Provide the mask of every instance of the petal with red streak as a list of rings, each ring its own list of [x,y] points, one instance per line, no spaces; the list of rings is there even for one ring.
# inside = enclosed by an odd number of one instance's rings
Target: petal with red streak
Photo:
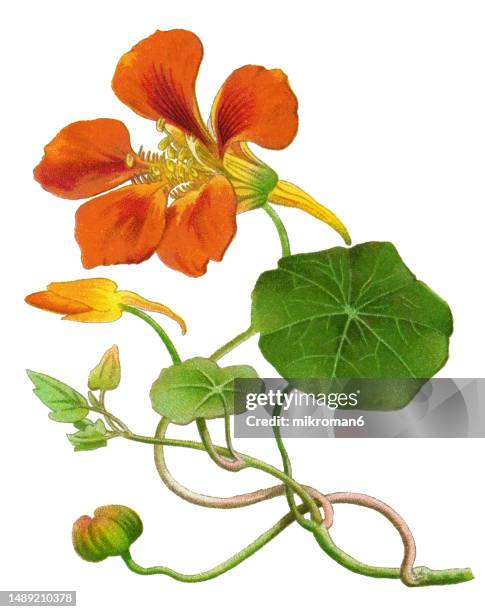
[[[189,31],[179,30],[158,31],[137,44],[119,60],[112,82],[113,89],[118,98],[141,116],[154,120],[161,118],[185,132],[195,136],[205,143],[211,142],[200,115],[195,94],[195,84],[203,53],[202,44],[196,35]]]
[[[82,261],[85,268],[91,268],[101,265],[128,263],[139,263],[152,255],[160,241],[165,224],[165,216],[166,196],[160,184],[138,184],[124,187],[89,201],[82,205],[76,213],[76,238],[81,249]]]
[[[242,141],[250,141],[269,149],[282,149],[289,145],[295,136],[298,128],[297,99],[290,87],[286,74],[278,69],[267,69],[261,66],[247,65],[234,71],[223,84],[217,95],[212,108],[211,120],[221,153],[232,143]]]
[[[34,171],[34,176],[44,189],[58,196],[70,199],[77,199],[93,196],[120,185],[135,176],[145,164],[136,156],[131,147],[129,132],[122,122],[114,119],[96,119],[73,123],[63,128],[45,148],[45,155]]]
[[[199,276],[205,274],[209,260],[220,261],[236,232],[236,197],[230,182],[223,176],[217,175],[197,191],[193,191],[180,198],[167,209],[165,230],[157,252],[161,260],[170,267],[191,276]]]

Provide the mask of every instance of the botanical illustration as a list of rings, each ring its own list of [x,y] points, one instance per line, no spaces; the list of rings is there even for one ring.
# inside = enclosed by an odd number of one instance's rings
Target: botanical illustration
[[[245,561],[294,522],[311,534],[324,553],[348,570],[371,577],[397,579],[409,587],[458,583],[473,579],[470,568],[434,569],[415,565],[416,549],[412,532],[402,517],[383,501],[362,493],[344,492],[326,493],[295,480],[279,426],[274,425],[274,438],[282,458],[279,468],[236,449],[231,424],[237,405],[238,381],[245,381],[257,391],[264,388],[264,381],[251,365],[239,364],[221,367],[217,361],[256,334],[262,355],[288,383],[287,392],[295,388],[295,379],[392,379],[414,381],[414,385],[398,387],[400,397],[382,394],[372,410],[396,410],[406,404],[423,382],[436,374],[446,362],[453,320],[447,303],[408,269],[395,246],[388,242],[369,242],[352,246],[348,229],[335,214],[293,183],[283,179],[252,152],[249,142],[267,149],[282,149],[291,144],[298,130],[297,100],[283,71],[248,64],[232,72],[216,93],[208,122],[202,119],[195,94],[195,84],[204,51],[197,35],[185,30],[157,31],[138,43],[118,60],[111,85],[116,96],[136,113],[152,122],[160,137],[157,150],[133,149],[128,129],[118,119],[100,118],[68,124],[48,143],[33,176],[44,189],[61,198],[86,201],[76,209],[75,235],[84,269],[120,264],[139,264],[153,256],[171,268],[193,278],[206,274],[210,262],[220,261],[236,236],[237,215],[261,208],[272,221],[281,242],[281,257],[273,269],[261,273],[252,292],[251,325],[210,355],[182,358],[158,315],[172,318],[186,334],[185,320],[163,303],[150,287],[141,296],[102,276],[47,283],[26,297],[27,304],[81,323],[109,323],[131,314],[153,329],[166,349],[167,362],[146,396],[161,419],[153,435],[137,432],[115,414],[109,393],[121,385],[121,364],[117,345],[107,349],[87,375],[87,388],[80,391],[46,373],[27,371],[36,396],[49,410],[49,419],[71,426],[67,437],[75,451],[95,451],[116,439],[152,446],[157,472],[168,489],[189,503],[217,509],[246,507],[279,496],[285,496],[289,511],[247,546],[213,568],[191,575],[165,566],[144,567],[132,558],[132,546],[143,533],[143,522],[135,510],[120,504],[105,505],[75,520],[71,536],[76,553],[85,561],[96,562],[118,555],[132,572],[143,575],[162,574],[186,583],[213,579]],[[330,537],[335,504],[350,504],[371,508],[389,520],[403,541],[403,558],[395,567],[372,566],[350,556]],[[165,446],[206,453],[223,471],[259,470],[276,480],[273,486],[229,497],[211,496],[188,489],[174,478],[165,460]],[[292,254],[287,230],[273,205],[298,209],[333,228],[345,244],[317,252]],[[181,426],[196,422],[199,440],[172,438],[167,433],[172,423]],[[212,441],[210,420],[223,418],[226,444],[219,446]]]

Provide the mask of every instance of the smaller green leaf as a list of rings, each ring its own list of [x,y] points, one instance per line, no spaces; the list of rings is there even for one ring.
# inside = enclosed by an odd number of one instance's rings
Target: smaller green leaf
[[[40,373],[27,370],[27,374],[35,386],[34,392],[41,401],[50,409],[49,418],[57,422],[74,423],[81,421],[89,414],[89,405],[85,397],[74,389],[64,383],[45,374]]]
[[[100,361],[92,371],[90,372],[88,380],[88,386],[90,390],[101,390],[106,391],[116,389],[119,385],[121,378],[121,369],[119,357],[118,347],[115,345],[104,353]]]
[[[100,403],[98,399],[96,397],[93,392],[89,390],[87,394],[88,399],[90,404],[93,408],[98,408],[100,407]]]
[[[263,384],[253,367],[242,365],[220,368],[215,361],[206,358],[196,357],[179,364],[163,369],[159,377],[153,384],[150,395],[153,409],[176,424],[185,425],[199,418],[209,419],[223,417],[227,414],[234,414],[236,407],[236,395],[237,391],[234,384],[236,379],[255,379],[255,384],[260,392]]]
[[[88,424],[84,423],[83,428],[72,434],[66,434],[69,440],[73,446],[75,451],[81,451],[94,450],[106,446],[109,438],[109,435],[102,420],[98,419],[95,423],[91,422]],[[78,426],[77,422],[75,425]]]
[[[78,430],[82,430],[86,429],[86,427],[90,425],[94,425],[93,421],[87,418],[86,418],[79,421],[74,422],[73,424]]]

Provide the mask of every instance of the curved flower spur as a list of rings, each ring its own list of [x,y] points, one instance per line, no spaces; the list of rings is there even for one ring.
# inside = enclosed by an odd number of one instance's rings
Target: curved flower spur
[[[247,65],[235,70],[226,80],[215,97],[208,126],[202,120],[195,95],[195,83],[203,53],[202,45],[196,34],[183,30],[157,31],[136,45],[119,60],[112,82],[114,93],[136,113],[155,122],[157,130],[163,133],[157,151],[133,150],[127,128],[119,120],[103,118],[72,123],[61,130],[45,148],[45,155],[34,171],[35,179],[49,192],[67,199],[89,198],[107,192],[84,203],[77,211],[75,235],[80,247],[83,267],[142,262],[156,253],[165,264],[190,276],[205,274],[209,260],[220,261],[235,235],[237,214],[273,203],[301,209],[331,226],[350,244],[350,237],[343,223],[330,211],[293,184],[278,180],[278,175],[249,149],[247,141],[269,149],[283,149],[292,142],[298,129],[297,100],[282,70]],[[130,180],[131,185],[113,189]]]

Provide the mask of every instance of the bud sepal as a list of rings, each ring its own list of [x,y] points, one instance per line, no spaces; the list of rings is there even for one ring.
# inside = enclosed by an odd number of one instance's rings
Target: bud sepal
[[[128,507],[120,505],[108,505],[99,507],[95,510],[92,518],[86,515],[82,516],[74,523],[72,531],[72,540],[75,551],[83,559],[90,562],[99,562],[111,556],[121,556],[127,552],[132,544],[139,538],[143,530],[143,524],[137,513]]]

